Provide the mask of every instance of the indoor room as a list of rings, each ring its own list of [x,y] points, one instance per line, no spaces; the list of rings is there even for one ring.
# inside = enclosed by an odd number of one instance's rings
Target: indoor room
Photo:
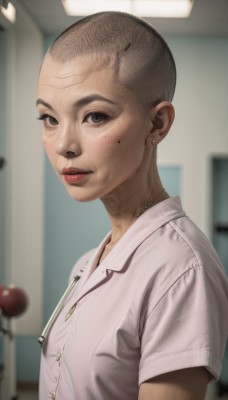
[[[0,312],[0,400],[38,400],[38,391],[41,353],[42,349],[38,340],[44,327],[67,287],[73,266],[86,252],[97,247],[110,230],[110,222],[103,204],[97,197],[92,201],[75,201],[60,183],[44,151],[42,141],[42,126],[36,106],[39,76],[44,55],[58,35],[71,24],[88,15],[102,11],[120,11],[127,12],[142,18],[156,29],[166,41],[174,57],[177,71],[176,89],[172,103],[175,110],[175,119],[167,136],[159,145],[157,151],[158,170],[162,185],[170,197],[180,197],[184,211],[212,243],[221,260],[226,274],[228,273],[228,145],[227,120],[228,66],[228,0],[222,0],[114,0],[0,0]],[[228,400],[228,351],[225,351],[219,380],[208,385],[205,400]],[[61,398],[50,393],[52,400]],[[144,206],[147,213],[149,202]],[[163,251],[168,252],[168,246]]]

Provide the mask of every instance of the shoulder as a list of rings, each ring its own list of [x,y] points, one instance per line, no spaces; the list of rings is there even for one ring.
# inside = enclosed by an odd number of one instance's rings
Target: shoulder
[[[174,279],[176,279],[191,268],[202,266],[206,268],[208,272],[215,273],[224,273],[220,260],[212,244],[203,232],[186,216],[183,216],[167,222],[146,238],[146,239],[138,249],[136,253],[141,260],[142,265],[146,267],[150,271],[150,264],[153,263],[153,272],[155,269],[154,265],[158,265],[164,272],[166,268],[174,273]]]

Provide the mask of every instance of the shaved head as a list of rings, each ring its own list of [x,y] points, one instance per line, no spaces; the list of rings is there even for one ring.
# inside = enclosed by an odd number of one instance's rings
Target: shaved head
[[[143,20],[129,14],[118,12],[101,12],[81,19],[72,25],[60,34],[49,49],[46,55],[52,57],[56,62],[64,63],[80,56],[88,55],[92,57],[94,61],[94,68],[112,67],[118,81],[134,92],[141,102],[145,104],[150,105],[166,100],[171,101],[174,95],[176,80],[176,72],[175,63],[171,52],[167,44],[157,31]]]

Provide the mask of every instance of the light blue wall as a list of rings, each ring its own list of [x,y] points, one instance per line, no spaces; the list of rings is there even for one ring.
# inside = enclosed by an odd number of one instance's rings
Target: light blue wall
[[[17,377],[17,381],[22,382],[38,382],[39,376],[40,352],[40,346],[37,341],[37,337],[33,336],[16,336],[16,356],[17,364],[16,362]]]
[[[181,197],[182,176],[183,172],[181,167],[180,166],[176,166],[170,165],[171,166],[165,165],[159,165],[159,171],[160,177],[164,187],[165,187],[170,196],[177,196],[177,195]]]

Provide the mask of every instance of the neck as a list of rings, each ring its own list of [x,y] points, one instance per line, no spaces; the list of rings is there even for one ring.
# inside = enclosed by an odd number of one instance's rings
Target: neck
[[[150,202],[146,202],[143,206],[138,205],[138,209],[130,205],[132,199],[126,198],[123,204],[117,201],[105,199],[103,202],[105,206],[108,213],[111,224],[111,237],[109,242],[105,246],[98,262],[98,264],[110,253],[117,243],[129,228],[136,220],[139,217],[148,209],[154,205],[170,197],[160,185],[160,190],[153,191],[153,201],[151,196]]]
[[[148,187],[135,187],[131,190],[126,188],[122,191],[120,191],[114,195],[106,197],[102,201],[106,209],[111,225],[111,239],[108,247],[115,245],[129,228],[144,212],[158,203],[168,198],[169,197],[162,185],[159,178],[159,181],[154,184],[152,190]]]

